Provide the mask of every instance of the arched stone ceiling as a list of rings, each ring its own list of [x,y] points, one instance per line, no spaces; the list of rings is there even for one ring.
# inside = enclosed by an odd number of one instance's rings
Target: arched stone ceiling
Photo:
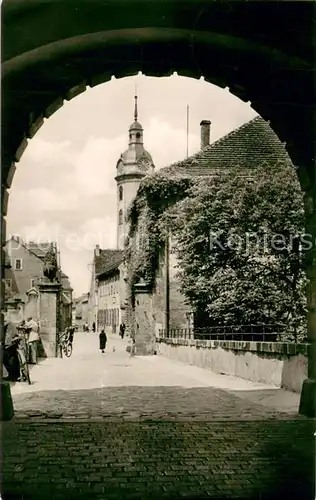
[[[181,75],[197,78],[204,76],[206,80],[222,87],[228,87],[231,92],[245,101],[251,101],[253,108],[269,122],[282,141],[286,142],[288,151],[294,163],[300,167],[298,171],[303,187],[314,178],[315,145],[313,127],[315,120],[313,36],[315,26],[312,2],[272,2],[175,0],[4,0],[2,6],[3,43],[2,50],[2,157],[3,179],[9,187],[14,173],[14,163],[19,160],[27,144],[27,139],[33,136],[46,118],[62,105],[65,99],[71,99],[90,86],[109,80],[113,75],[117,78],[136,74],[140,71],[150,76],[166,76],[176,71]]]

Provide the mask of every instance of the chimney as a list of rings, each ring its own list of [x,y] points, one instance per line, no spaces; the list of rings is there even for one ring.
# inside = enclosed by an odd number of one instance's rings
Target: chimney
[[[96,245],[95,250],[95,256],[98,257],[100,256],[100,246],[98,245]]]
[[[200,124],[201,130],[201,149],[203,149],[209,145],[210,143],[210,128],[211,122],[208,120],[202,120]]]

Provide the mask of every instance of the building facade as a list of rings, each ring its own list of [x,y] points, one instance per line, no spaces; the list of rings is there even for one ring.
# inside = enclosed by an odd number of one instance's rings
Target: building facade
[[[7,266],[5,270],[5,297],[6,301],[18,301],[22,304],[28,304],[31,295],[33,297],[40,292],[38,286],[43,276],[44,258],[48,249],[52,244],[58,256],[57,245],[49,242],[38,244],[32,241],[26,242],[18,236],[14,236],[6,242],[5,253],[6,251]],[[57,279],[61,284],[60,307],[60,313],[61,329],[65,328],[71,324],[72,290],[68,276],[63,273],[59,265]],[[34,307],[33,314],[38,314],[39,309]]]
[[[89,325],[89,293],[86,293],[74,299],[74,304],[75,306],[72,311],[72,317],[76,319],[72,323],[77,326],[78,330],[82,331],[84,326],[88,323]]]
[[[125,266],[123,261],[119,266],[115,265],[107,270],[98,275],[98,292],[99,296],[98,303],[98,326],[99,330],[104,329],[106,333],[118,333],[120,324],[125,323],[126,295]]]

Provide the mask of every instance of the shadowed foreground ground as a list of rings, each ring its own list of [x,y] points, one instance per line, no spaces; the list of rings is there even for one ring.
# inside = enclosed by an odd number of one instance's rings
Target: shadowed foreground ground
[[[314,444],[313,437],[314,423],[308,420],[282,421],[199,422],[168,422],[164,421],[88,423],[72,422],[48,423],[24,422],[7,423],[4,427],[4,451],[3,484],[4,499],[77,499],[138,498],[155,500],[161,498],[282,498],[313,499]]]

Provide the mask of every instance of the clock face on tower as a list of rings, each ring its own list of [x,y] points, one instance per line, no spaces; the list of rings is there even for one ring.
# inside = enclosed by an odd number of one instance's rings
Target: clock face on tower
[[[138,162],[138,166],[140,170],[145,172],[146,171],[149,169],[150,165],[150,161],[146,158],[141,158]]]

